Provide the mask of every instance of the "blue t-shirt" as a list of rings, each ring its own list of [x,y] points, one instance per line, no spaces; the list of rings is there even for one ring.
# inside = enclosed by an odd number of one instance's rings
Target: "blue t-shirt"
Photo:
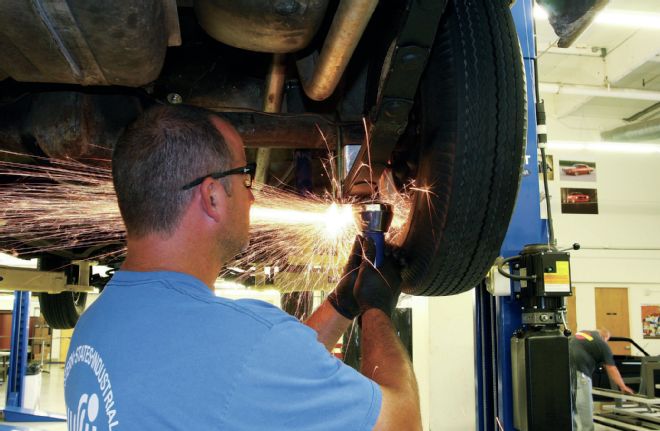
[[[186,274],[171,272],[140,272],[118,271],[98,299],[80,318],[72,338],[65,367],[65,392],[69,430],[274,430],[372,430],[379,415],[382,395],[378,385],[335,358],[317,340],[316,332],[277,308],[257,300],[231,300],[216,297],[200,280]]]

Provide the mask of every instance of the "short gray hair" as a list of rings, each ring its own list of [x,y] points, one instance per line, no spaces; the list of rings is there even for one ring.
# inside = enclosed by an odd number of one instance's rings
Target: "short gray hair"
[[[603,340],[608,341],[611,337],[611,333],[608,328],[602,327],[597,329],[600,335]]]
[[[148,109],[126,129],[114,148],[112,160],[113,181],[121,214],[129,235],[139,237],[153,233],[169,235],[174,231],[193,195],[193,190],[182,190],[183,186],[201,176],[217,171],[227,170],[231,166],[232,154],[224,138],[211,121],[214,113],[205,109],[182,105],[158,105]],[[227,188],[229,182],[222,182]]]

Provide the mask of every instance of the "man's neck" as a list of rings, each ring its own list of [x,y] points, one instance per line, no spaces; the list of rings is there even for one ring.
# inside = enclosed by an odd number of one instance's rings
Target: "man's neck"
[[[149,235],[139,238],[128,238],[127,245],[127,256],[120,269],[143,272],[152,271],[174,271],[192,275],[200,280],[212,289],[221,267],[219,260],[212,250],[201,250],[202,244],[174,236],[167,238],[163,238],[156,235]]]

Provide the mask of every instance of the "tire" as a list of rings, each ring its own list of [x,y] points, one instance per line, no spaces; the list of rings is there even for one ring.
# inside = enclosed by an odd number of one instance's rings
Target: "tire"
[[[84,310],[87,294],[83,292],[64,292],[57,294],[50,294],[43,292],[39,294],[40,308],[45,320],[51,328],[58,329],[69,329],[74,328],[80,316]]]
[[[51,328],[58,329],[69,329],[74,328],[85,307],[87,297],[87,293],[81,292],[64,292],[56,294],[51,294],[43,292],[38,294],[41,312],[45,320]],[[46,255],[40,258],[39,265],[39,270],[60,270],[70,268],[69,261],[58,256],[50,255]]]
[[[476,286],[485,275],[498,255],[515,203],[522,169],[526,134],[526,101],[524,73],[516,31],[506,2],[501,0],[453,0],[448,4],[440,25],[425,74],[422,79],[411,120],[399,150],[395,149],[392,161],[395,181],[402,189],[407,182],[414,179],[416,187],[426,187],[428,192],[413,191],[411,195],[412,205],[406,226],[396,241],[408,254],[408,265],[402,273],[404,292],[415,295],[434,296],[458,294]]]

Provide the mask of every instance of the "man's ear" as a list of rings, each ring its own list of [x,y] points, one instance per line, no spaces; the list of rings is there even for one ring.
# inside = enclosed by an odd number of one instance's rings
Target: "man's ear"
[[[226,198],[227,200],[227,195],[224,189],[219,182],[209,177],[204,180],[200,186],[201,201],[202,207],[206,214],[208,216],[217,222],[219,222],[222,215],[222,211],[227,205]]]

